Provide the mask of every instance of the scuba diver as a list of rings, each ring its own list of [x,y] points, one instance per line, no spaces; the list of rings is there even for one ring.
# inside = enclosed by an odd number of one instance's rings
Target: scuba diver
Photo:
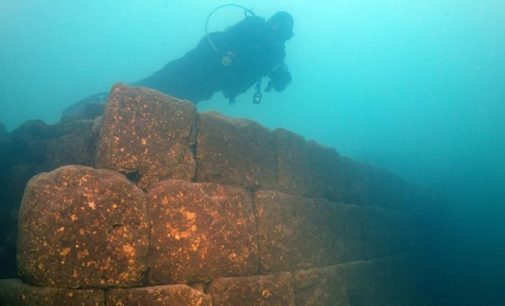
[[[254,103],[259,104],[262,98],[262,78],[268,77],[269,81],[264,91],[269,92],[273,89],[278,92],[285,89],[291,81],[291,75],[284,61],[285,55],[285,44],[293,35],[293,17],[285,11],[279,11],[267,20],[254,14],[251,10],[235,4],[227,4],[216,8],[209,14],[205,26],[206,34],[195,48],[183,56],[168,63],[160,70],[148,77],[134,83],[132,85],[149,87],[178,98],[189,100],[195,104],[202,101],[210,99],[214,93],[221,91],[232,105],[235,101],[236,96],[247,91],[251,87],[255,85]],[[207,28],[211,16],[217,11],[228,6],[235,6],[244,10],[244,19],[223,31],[208,33]],[[108,93],[99,93],[86,98],[71,106],[63,111],[63,116],[71,117],[75,115],[93,116],[102,109]]]
[[[282,11],[276,13],[268,20],[255,15],[251,11],[242,7],[245,12],[245,19],[221,32],[208,33],[199,43],[196,48],[188,52],[182,57],[170,62],[162,69],[150,76],[133,84],[153,88],[176,97],[189,100],[195,103],[210,99],[215,92],[221,91],[230,103],[234,103],[235,97],[256,84],[255,103],[261,103],[261,81],[263,77],[269,77],[269,82],[265,90],[283,91],[292,79],[284,60],[285,56],[285,43],[293,36],[293,18],[289,13]],[[225,6],[221,6],[214,10],[209,16],[207,23],[212,13]]]

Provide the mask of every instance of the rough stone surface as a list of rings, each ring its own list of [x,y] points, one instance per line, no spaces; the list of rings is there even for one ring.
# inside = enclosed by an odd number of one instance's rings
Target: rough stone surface
[[[206,183],[194,183],[177,180],[166,180],[153,187],[148,196],[150,205],[151,231],[151,248],[149,254],[149,284],[183,283],[208,280],[218,277],[229,276],[252,275],[257,274],[258,268],[256,227],[251,194],[242,188]]]
[[[15,163],[32,165],[33,174],[52,170],[63,165],[76,164],[89,166],[93,166],[95,162],[94,158],[96,149],[97,131],[93,129],[93,120],[62,121],[54,125],[47,125],[42,121],[39,120],[27,122],[12,132],[11,138],[17,156]]]
[[[274,306],[278,305],[287,306],[294,306],[294,294],[291,273],[282,273],[260,276],[220,278],[212,281],[206,291],[213,296],[213,306],[232,306],[236,305],[247,306]]]
[[[139,186],[146,188],[165,178],[190,180],[194,177],[196,163],[193,155],[194,143],[194,135],[196,124],[196,109],[190,102],[182,101],[145,88],[133,88],[122,85],[115,85],[109,95],[103,119],[103,124],[97,152],[97,165],[102,168],[117,170],[126,173],[135,173],[139,179]]]
[[[255,197],[255,205],[257,210],[260,269],[263,273],[279,271],[286,271],[331,265],[346,261],[377,257],[389,256],[410,249],[410,242],[406,222],[406,216],[398,212],[371,206],[364,207],[330,202],[326,200],[286,194],[274,191],[258,191]]]
[[[212,302],[210,296],[185,285],[168,285],[164,286],[159,286],[125,289],[114,289],[107,291],[106,296],[107,306],[187,306],[211,306]]]
[[[48,171],[64,165],[80,165],[93,166],[95,163],[95,158],[97,134],[93,129],[94,120],[81,120],[76,122],[60,123],[59,126],[61,135],[47,142],[47,147],[46,155],[47,163],[46,167]]]
[[[345,194],[343,201],[350,204],[363,205],[370,205],[374,203],[372,196],[371,185],[371,178],[373,170],[370,166],[352,160],[348,158],[342,157],[341,160],[341,164],[343,168],[343,174],[345,178]]]
[[[19,273],[26,280],[36,285],[73,288],[121,286],[131,286],[140,284],[145,273],[149,231],[144,193],[120,174],[107,170],[99,170],[78,166],[66,166],[49,173],[43,173],[32,178],[27,186],[20,211],[19,223],[18,260]]]
[[[390,173],[340,156],[336,151],[281,129],[272,132],[251,121],[230,119],[216,113],[197,114],[194,106],[152,90],[117,85],[112,90],[103,119],[98,104],[72,117],[68,116],[53,126],[40,121],[28,122],[10,134],[0,125],[0,248],[0,275],[13,265],[17,208],[26,180],[34,174],[70,163],[108,168],[116,171],[70,166],[35,177],[28,185],[20,214],[19,271],[24,281],[47,287],[34,287],[12,280],[0,282],[0,305],[102,305],[107,301],[108,305],[211,305],[234,305],[295,305],[295,292],[297,305],[415,305],[413,285],[417,272],[411,269],[415,264],[401,256],[388,257],[411,250],[410,220],[413,192],[409,185]],[[147,284],[153,285],[185,283],[191,286],[179,285],[133,288]],[[107,289],[107,297],[96,287]],[[131,182],[117,172],[125,173]]]
[[[334,264],[343,260],[348,249],[344,248],[342,240],[346,233],[339,229],[346,226],[341,223],[339,212],[335,204],[323,199],[315,199],[294,195],[290,195],[274,191],[261,191],[256,193],[255,202],[258,219],[258,236],[260,255],[260,270],[264,273],[279,271],[292,271],[297,269]]]
[[[278,178],[279,190],[284,192],[325,198],[331,200],[341,200],[345,198],[346,189],[346,184],[343,173],[343,169],[340,156],[334,149],[324,147],[312,141],[306,141],[300,136],[282,129],[278,129],[274,131],[276,137],[276,141],[278,165]]]
[[[201,113],[199,120],[198,147],[197,151],[198,169],[197,181],[222,183],[252,187],[276,187],[276,170],[275,137],[269,130],[249,120],[236,120],[225,117],[217,113]]]
[[[339,306],[370,305],[379,306],[391,306],[420,305],[417,291],[420,287],[417,275],[420,273],[415,255],[405,254],[388,258],[366,261],[360,261],[321,268],[297,271],[293,273],[296,301],[296,305]]]
[[[26,284],[16,279],[4,279],[0,281],[0,305],[5,306],[104,306],[104,294],[102,290],[91,289],[85,290],[65,289],[61,288],[37,287]]]
[[[375,205],[383,207],[406,210],[412,208],[407,204],[412,204],[414,199],[412,198],[413,190],[406,182],[384,169],[377,168],[371,173],[370,184],[371,199],[372,205]]]

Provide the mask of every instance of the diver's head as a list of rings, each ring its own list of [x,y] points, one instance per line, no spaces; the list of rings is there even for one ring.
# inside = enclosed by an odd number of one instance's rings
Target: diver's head
[[[274,35],[275,39],[283,42],[289,40],[293,35],[293,17],[288,13],[284,11],[279,11],[272,16],[268,21],[268,24],[272,30]]]

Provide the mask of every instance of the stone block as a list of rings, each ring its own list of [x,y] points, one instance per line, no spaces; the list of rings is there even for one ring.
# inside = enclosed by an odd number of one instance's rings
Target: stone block
[[[124,289],[112,289],[107,291],[106,296],[106,306],[164,306],[168,305],[173,306],[212,306],[212,301],[210,296],[192,288],[186,285],[166,285],[164,286],[158,286]]]
[[[26,284],[16,279],[2,279],[0,282],[0,305],[5,306],[104,306],[104,291],[96,289],[69,289],[46,287],[37,287]]]
[[[246,306],[275,306],[279,305],[286,306],[294,306],[294,296],[291,273],[284,272],[276,274],[242,277],[234,277],[214,279],[206,290],[213,297],[213,306],[233,306],[237,305]]]
[[[276,170],[275,137],[269,130],[251,121],[231,119],[216,113],[201,113],[199,121],[198,150],[197,149],[198,170],[197,181],[212,182],[243,186],[255,188],[260,187],[273,188],[276,184]]]
[[[116,170],[138,177],[140,187],[146,188],[163,179],[168,178],[190,180],[194,178],[196,162],[193,155],[194,143],[194,135],[196,124],[196,108],[189,102],[180,100],[164,95],[157,91],[144,88],[134,88],[123,85],[115,85],[109,95],[103,119],[103,123],[97,151],[97,163],[98,167]]]
[[[406,216],[398,212],[371,206],[362,207],[340,203],[334,203],[323,199],[311,198],[272,191],[258,191],[255,197],[255,204],[258,222],[258,238],[260,262],[260,271],[263,273],[279,271],[286,271],[331,265],[346,261],[387,256],[403,252],[411,247]]]
[[[345,179],[345,194],[343,201],[350,204],[363,205],[370,205],[374,202],[372,198],[371,187],[371,182],[372,170],[370,166],[352,160],[344,157],[340,159]]]
[[[141,283],[147,268],[146,261],[149,233],[145,195],[138,187],[128,181],[124,176],[109,170],[100,170],[79,166],[65,166],[51,172],[37,175],[29,181],[23,198],[19,216],[18,267],[20,275],[29,282],[41,286],[76,288],[122,286],[133,286]]]
[[[252,199],[250,193],[241,188],[209,183],[194,183],[177,180],[167,180],[155,185],[148,195],[150,205],[151,227],[151,248],[149,254],[149,284],[164,284],[185,283],[209,280],[218,277],[257,274],[258,267],[256,225],[254,215]]]
[[[46,161],[43,166],[48,170],[52,170],[58,167],[66,165],[74,165],[95,166],[95,161],[96,143],[98,135],[93,129],[93,120],[80,120],[78,121],[61,122],[53,126],[57,137],[51,139],[46,142]]]
[[[297,271],[293,273],[293,279],[295,291],[296,305],[339,306],[370,305],[379,306],[392,306],[421,305],[419,296],[420,280],[419,276],[421,272],[415,255],[405,254],[387,258],[346,263],[328,267]]]
[[[342,259],[344,249],[340,247],[342,231],[338,231],[341,226],[338,211],[333,203],[323,199],[316,199],[270,191],[258,191],[255,197],[255,203],[258,221],[258,241],[260,253],[260,272],[265,273],[279,271],[291,271],[304,268],[328,265],[338,262]]]
[[[290,132],[278,128],[274,133],[276,137],[278,180],[279,190],[288,193],[317,197],[322,197],[331,200],[343,200],[345,196],[346,183],[340,156],[334,149],[330,148],[324,147],[312,141],[305,141],[302,137]]]
[[[408,210],[412,207],[408,205],[413,201],[412,194],[414,193],[414,189],[407,183],[405,181],[386,170],[381,168],[374,168],[371,174],[371,186],[370,188],[372,205],[374,205],[389,208],[404,210]]]

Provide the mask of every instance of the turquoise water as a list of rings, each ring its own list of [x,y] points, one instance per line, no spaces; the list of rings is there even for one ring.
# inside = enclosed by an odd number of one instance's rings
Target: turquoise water
[[[261,105],[252,104],[252,90],[237,98],[237,104],[230,107],[220,93],[198,106],[200,110],[217,110],[231,116],[253,119],[270,128],[282,127],[335,148],[343,155],[388,168],[411,182],[447,195],[449,218],[442,221],[447,227],[443,235],[447,240],[435,259],[445,264],[436,280],[448,287],[437,287],[437,299],[448,305],[497,305],[493,299],[505,283],[505,269],[501,259],[505,255],[504,194],[505,166],[505,2],[500,0],[479,1],[458,0],[302,1],[245,1],[240,3],[267,18],[279,9],[289,11],[295,18],[295,36],[287,44],[287,63],[293,76],[293,82],[285,92],[265,94]],[[76,101],[91,94],[109,89],[116,81],[133,82],[146,76],[195,46],[204,33],[205,20],[212,9],[225,2],[206,0],[191,1],[131,0],[88,1],[40,0],[0,0],[0,119],[10,131],[29,119],[42,119],[49,123],[57,122],[62,110]],[[210,30],[219,30],[241,19],[240,10],[229,8],[218,12],[211,21]],[[486,296],[488,303],[475,304]]]

